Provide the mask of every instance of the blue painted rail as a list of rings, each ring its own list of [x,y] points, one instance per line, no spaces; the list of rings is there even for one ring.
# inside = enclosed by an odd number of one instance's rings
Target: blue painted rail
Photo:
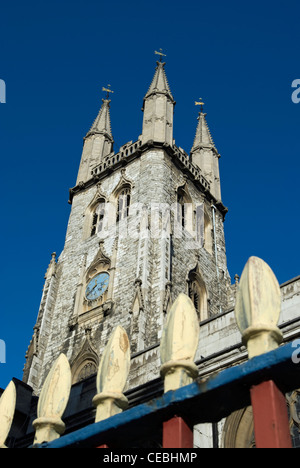
[[[230,415],[232,412],[250,405],[250,391],[251,387],[267,380],[273,380],[282,392],[286,393],[300,387],[300,365],[292,359],[296,351],[292,342],[273,351],[251,359],[243,364],[225,370],[204,380],[200,378],[191,384],[174,391],[167,392],[161,397],[135,407],[97,423],[92,424],[71,433],[65,435],[54,441],[34,446],[38,448],[74,448],[97,447],[103,444],[108,444],[111,448],[121,440],[129,445],[143,437],[151,437],[155,431],[161,430],[162,423],[175,415],[180,416],[193,425],[206,422],[216,422]]]

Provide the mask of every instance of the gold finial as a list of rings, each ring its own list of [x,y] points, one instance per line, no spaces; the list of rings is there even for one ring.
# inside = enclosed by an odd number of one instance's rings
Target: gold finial
[[[104,350],[98,369],[96,382],[97,392],[93,399],[93,403],[96,408],[96,413],[95,422],[97,422],[119,413],[128,407],[128,399],[123,395],[123,391],[126,384],[130,368],[130,345],[126,331],[119,324],[114,331]]]
[[[198,376],[198,368],[193,362],[198,346],[200,329],[197,314],[194,306],[190,298],[184,294],[180,294],[169,311],[160,344],[161,365],[160,373],[164,380],[164,392],[177,389],[190,383]]]
[[[108,84],[107,87],[108,88],[102,87],[102,91],[106,92],[107,93],[106,95],[106,99],[109,99],[109,93],[113,93],[114,91],[110,89],[110,86],[112,85]]]
[[[4,444],[10,431],[15,412],[16,402],[16,388],[14,382],[10,380],[10,382],[1,396],[0,401],[0,419],[1,423],[0,428],[0,448],[7,448]]]
[[[272,270],[262,259],[255,257],[250,257],[246,264],[240,279],[239,285],[237,291],[235,310],[235,314],[238,327],[242,333],[243,343],[247,346],[249,358],[259,355],[277,348],[283,339],[282,334],[277,325],[279,319],[281,308],[281,296],[280,287],[276,278]]]
[[[203,109],[204,103],[202,99],[203,98],[199,98],[199,102],[195,101],[195,105],[199,105],[201,106],[200,111],[203,112]]]
[[[155,51],[155,54],[160,55],[160,63],[162,60],[162,56],[166,56],[166,54],[162,53],[162,49],[160,47],[159,52],[157,51]]]
[[[59,438],[65,429],[65,425],[61,418],[64,412],[68,402],[71,388],[71,371],[69,363],[66,356],[61,353],[54,363],[44,383],[39,397],[37,409],[37,419],[34,420],[32,424],[36,431],[35,433],[34,444],[39,444],[45,441],[51,441]]]

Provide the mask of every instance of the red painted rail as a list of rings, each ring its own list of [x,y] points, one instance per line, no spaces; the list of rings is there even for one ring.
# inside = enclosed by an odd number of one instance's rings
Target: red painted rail
[[[272,380],[270,380],[257,385],[253,386],[250,391],[253,411],[254,423],[255,440],[257,448],[292,448],[292,443],[290,433],[288,414],[286,400],[284,395]]]

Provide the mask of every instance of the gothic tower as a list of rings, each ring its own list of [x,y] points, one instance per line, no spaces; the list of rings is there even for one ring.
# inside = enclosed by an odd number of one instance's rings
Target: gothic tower
[[[101,108],[91,128],[85,137],[76,185],[70,191],[71,210],[66,235],[64,248],[57,259],[54,253],[44,279],[45,283],[34,333],[27,352],[23,379],[38,393],[54,360],[61,352],[65,353],[71,365],[74,383],[96,372],[101,353],[115,327],[120,323],[129,335],[132,351],[132,362],[128,387],[135,387],[159,376],[159,346],[163,325],[170,306],[180,292],[188,293],[195,305],[200,322],[226,309],[231,286],[227,268],[224,233],[224,220],[227,210],[221,200],[218,154],[210,134],[204,112],[200,112],[190,155],[175,145],[173,130],[174,101],[165,72],[165,63],[159,61],[149,88],[143,99],[143,120],[141,137],[123,145],[118,151],[114,151],[110,115],[110,98],[103,99]]]

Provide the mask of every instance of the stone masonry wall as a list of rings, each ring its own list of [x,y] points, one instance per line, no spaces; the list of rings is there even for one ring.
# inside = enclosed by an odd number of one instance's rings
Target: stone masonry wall
[[[47,317],[47,342],[42,343],[46,336],[39,336],[41,348],[45,344],[46,348],[42,358],[37,355],[33,379],[29,376],[28,383],[34,384],[34,390],[38,392],[54,360],[61,352],[65,353],[71,364],[77,356],[86,338],[86,329],[90,330],[90,340],[99,358],[114,328],[119,324],[125,328],[129,336],[133,352],[142,351],[156,344],[160,340],[166,312],[163,307],[169,286],[171,290],[170,305],[180,292],[187,293],[187,275],[199,262],[199,268],[207,289],[209,300],[209,316],[227,308],[227,291],[230,280],[227,270],[223,223],[222,215],[216,209],[216,223],[217,257],[215,253],[215,245],[211,254],[205,249],[187,249],[187,244],[190,240],[190,235],[186,234],[181,238],[175,238],[173,234],[164,238],[154,235],[145,230],[146,236],[120,236],[116,244],[116,236],[105,238],[103,246],[105,255],[111,259],[116,248],[112,294],[113,309],[106,317],[100,316],[98,318],[70,326],[70,319],[73,317],[78,288],[82,282],[82,271],[92,263],[99,249],[99,237],[95,235],[91,237],[86,236],[86,223],[87,209],[95,196],[97,189],[95,185],[74,195],[66,236],[64,249],[58,259],[56,281],[58,282],[55,303]],[[125,171],[117,170],[101,181],[101,191],[109,200],[123,175],[132,185],[131,200],[132,211],[136,203],[143,203],[147,207],[148,221],[153,203],[172,204],[177,202],[177,188],[184,183],[186,179],[163,149],[153,149],[145,152],[128,164]],[[153,373],[148,371],[151,366],[156,370],[158,362],[154,353],[147,354],[147,363],[132,375],[127,386],[136,385],[150,378]],[[194,203],[204,202],[212,226],[212,210],[205,197],[191,182],[187,181],[188,190]],[[132,310],[137,293],[142,302]]]

